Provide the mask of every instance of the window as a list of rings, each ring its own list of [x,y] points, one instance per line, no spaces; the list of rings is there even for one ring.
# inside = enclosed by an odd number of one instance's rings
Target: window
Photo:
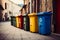
[[[7,9],[7,3],[5,3],[5,9]]]

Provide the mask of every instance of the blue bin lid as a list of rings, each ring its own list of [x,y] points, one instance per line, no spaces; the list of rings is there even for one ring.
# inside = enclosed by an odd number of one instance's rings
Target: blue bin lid
[[[40,12],[38,13],[36,14],[38,15],[52,15],[52,12]]]

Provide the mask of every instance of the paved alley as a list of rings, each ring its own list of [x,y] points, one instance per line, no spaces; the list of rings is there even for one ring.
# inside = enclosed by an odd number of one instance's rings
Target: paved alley
[[[37,33],[32,33],[28,31],[25,31],[21,29],[14,27],[10,25],[10,22],[0,22],[0,40],[60,40],[60,35],[56,34],[52,34],[48,36],[41,35]]]

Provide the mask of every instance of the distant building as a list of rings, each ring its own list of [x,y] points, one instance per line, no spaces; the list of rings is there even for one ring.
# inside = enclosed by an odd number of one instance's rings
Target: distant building
[[[3,13],[2,13],[4,9],[2,5],[2,0],[0,0],[0,23],[3,19]]]
[[[6,12],[8,16],[7,16],[10,20],[10,16],[16,16],[20,15],[20,11],[18,11],[22,8],[21,7],[9,0],[0,0],[0,4],[4,10],[0,11],[2,12],[2,18],[0,18],[5,20],[4,14],[5,16]]]

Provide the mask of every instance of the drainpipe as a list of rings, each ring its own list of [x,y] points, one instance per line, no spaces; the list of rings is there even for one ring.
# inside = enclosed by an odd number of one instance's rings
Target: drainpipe
[[[32,0],[30,0],[30,13],[32,13]]]
[[[36,1],[36,14],[37,12],[37,6],[38,8],[37,0]]]
[[[45,10],[47,13],[47,0],[45,0],[45,4],[46,8]]]

